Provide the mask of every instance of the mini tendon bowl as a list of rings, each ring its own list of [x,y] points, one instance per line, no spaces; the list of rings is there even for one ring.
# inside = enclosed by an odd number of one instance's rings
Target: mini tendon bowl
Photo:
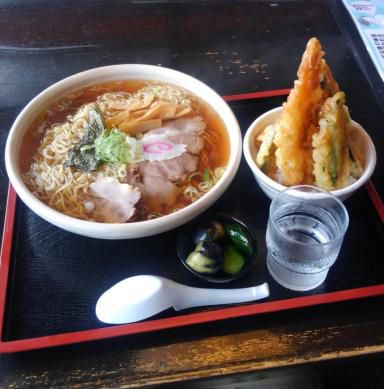
[[[254,140],[257,135],[261,132],[269,125],[274,123],[277,118],[282,114],[282,106],[266,112],[257,118],[249,127],[244,137],[243,148],[244,155],[247,162],[255,177],[256,181],[264,193],[271,199],[272,199],[280,192],[287,188],[287,187],[275,181],[262,172],[262,171],[255,163],[257,151]],[[363,160],[363,173],[356,181],[344,188],[332,191],[330,192],[343,201],[353,194],[353,193],[367,182],[373,173],[376,163],[376,153],[374,145],[370,137],[361,125],[352,120],[350,137],[352,142],[361,155]]]
[[[157,66],[134,64],[115,65],[93,69],[74,75],[56,83],[39,94],[23,109],[12,126],[7,141],[5,155],[6,168],[11,183],[21,200],[34,212],[47,221],[65,230],[85,236],[106,239],[127,239],[143,237],[157,234],[174,228],[192,219],[208,208],[221,196],[231,183],[238,169],[241,157],[242,140],[238,123],[233,113],[227,104],[218,94],[205,84],[194,78],[178,71]],[[52,102],[57,101],[72,93],[85,87],[110,81],[119,81],[122,80],[149,80],[165,82],[184,88],[199,97],[212,107],[225,124],[229,139],[229,157],[225,172],[215,186],[205,195],[193,203],[178,211],[152,220],[127,223],[102,223],[77,219],[63,214],[51,208],[34,196],[24,183],[22,179],[19,161],[23,157],[20,153],[22,140],[27,130],[31,124]]]

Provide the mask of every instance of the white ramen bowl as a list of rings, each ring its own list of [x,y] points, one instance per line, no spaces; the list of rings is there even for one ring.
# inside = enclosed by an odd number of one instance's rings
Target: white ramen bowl
[[[6,168],[11,183],[21,200],[34,212],[47,221],[65,230],[78,234],[90,237],[106,239],[126,239],[144,237],[170,230],[183,224],[194,218],[208,208],[221,196],[231,183],[238,169],[242,152],[242,140],[239,125],[235,116],[225,101],[212,89],[200,81],[188,75],[174,70],[156,66],[135,64],[115,65],[97,68],[76,74],[54,84],[39,94],[24,108],[15,121],[8,136],[5,153]],[[40,114],[53,102],[61,99],[73,92],[88,86],[105,82],[120,80],[150,80],[166,82],[186,89],[209,104],[221,118],[227,129],[230,144],[229,157],[228,163],[224,174],[213,188],[201,198],[188,206],[171,214],[147,221],[111,224],[80,220],[63,214],[49,207],[32,194],[22,180],[19,160],[25,156],[20,155],[22,139],[33,121]]]
[[[255,161],[258,150],[254,141],[255,137],[265,129],[268,125],[273,124],[282,112],[282,106],[266,112],[257,118],[249,127],[244,137],[243,148],[244,155],[247,162],[255,177],[256,181],[264,193],[271,199],[272,199],[280,192],[287,188],[287,187],[275,181],[262,172],[262,170],[257,166]],[[364,129],[357,123],[352,120],[350,139],[361,155],[364,167],[362,175],[353,183],[342,189],[332,191],[330,192],[343,201],[353,194],[359,188],[367,182],[373,173],[376,163],[376,153],[374,145],[370,137]]]

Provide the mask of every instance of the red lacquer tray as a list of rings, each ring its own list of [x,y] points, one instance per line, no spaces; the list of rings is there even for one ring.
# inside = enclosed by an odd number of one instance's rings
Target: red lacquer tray
[[[368,182],[353,201],[348,200],[347,207],[351,213],[351,232],[344,249],[340,255],[340,263],[325,286],[306,293],[289,292],[278,286],[265,274],[271,288],[271,297],[261,302],[206,309],[202,308],[179,313],[169,312],[165,315],[133,324],[113,326],[106,326],[95,322],[94,318],[84,319],[84,326],[72,332],[69,320],[66,327],[56,329],[54,324],[46,324],[46,328],[40,331],[30,330],[32,316],[35,322],[39,317],[27,312],[23,315],[23,308],[37,302],[32,298],[30,303],[20,290],[24,274],[19,276],[32,263],[21,259],[25,253],[15,241],[15,234],[18,242],[23,242],[23,223],[15,222],[18,207],[32,219],[30,230],[39,229],[40,223],[45,223],[19,203],[13,188],[9,187],[0,263],[0,325],[1,331],[0,352],[7,353],[69,344],[146,332],[238,317],[355,299],[384,294],[384,273],[379,258],[373,258],[376,249],[383,249],[383,236],[384,206],[372,182]],[[234,108],[235,112],[249,125],[258,110],[262,112],[267,107],[257,102],[287,95],[289,89],[278,90],[237,95],[225,96],[226,100],[232,104],[242,103]],[[269,203],[258,188],[243,162],[240,171],[240,185],[231,185],[237,187],[242,187],[244,182],[251,183],[254,197],[264,210],[264,216]],[[360,236],[366,229],[365,224],[367,220],[370,226],[366,233],[370,238],[371,255],[369,260],[365,259],[365,267],[361,266],[359,255],[366,250],[363,246],[360,251],[353,247],[355,236]],[[231,196],[238,196],[237,189],[229,189],[224,199],[219,201],[218,209],[228,211]],[[263,230],[266,219],[262,217],[253,227],[258,231],[259,243],[263,246]],[[241,215],[246,213],[253,221],[254,210],[241,211],[234,206],[229,210]],[[225,286],[230,287],[248,286],[256,281],[250,276],[243,283]],[[121,279],[121,274],[115,274],[106,284],[111,285]],[[56,303],[48,299],[38,300],[40,305]],[[265,247],[260,254],[260,261],[264,260]],[[345,261],[351,257],[355,258],[345,267]],[[43,226],[55,232],[56,226]],[[77,306],[77,311],[71,313],[71,317],[77,313],[83,314]],[[41,321],[46,323],[47,318],[41,317]],[[201,286],[192,279],[190,283]],[[182,281],[188,281],[185,275]],[[29,217],[24,223],[29,224]],[[243,197],[249,195],[242,192]],[[344,269],[350,269],[348,274]],[[91,301],[98,296],[92,296]],[[15,261],[18,266],[13,266]]]

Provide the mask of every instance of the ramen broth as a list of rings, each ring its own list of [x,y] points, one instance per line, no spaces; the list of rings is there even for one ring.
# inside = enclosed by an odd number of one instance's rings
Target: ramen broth
[[[26,132],[21,145],[20,156],[20,168],[22,172],[26,173],[30,170],[35,158],[38,149],[48,129],[53,125],[66,122],[68,115],[73,115],[85,104],[95,102],[98,97],[106,93],[120,92],[133,93],[148,85],[152,81],[127,80],[129,81],[113,81],[87,87],[73,93],[57,102],[50,105],[47,110],[36,118]],[[225,168],[229,158],[229,139],[225,125],[214,109],[201,99],[188,92],[198,103],[198,112],[194,114],[202,116],[206,126],[205,131],[209,131],[213,137],[214,141],[205,141],[203,151],[206,157],[204,161],[201,157],[202,153],[199,154],[197,169],[201,174],[192,174],[188,183],[197,187],[202,180],[206,180],[206,171],[214,172],[218,168]],[[178,195],[174,204],[155,204],[151,202],[144,204],[145,200],[141,198],[136,214],[130,221],[137,221],[168,214],[186,206],[198,198],[192,199],[182,192]],[[34,192],[33,188],[26,182],[29,188]],[[180,187],[186,183],[178,183]]]

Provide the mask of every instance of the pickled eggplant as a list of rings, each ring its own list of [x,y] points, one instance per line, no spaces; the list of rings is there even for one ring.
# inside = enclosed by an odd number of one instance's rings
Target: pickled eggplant
[[[214,242],[209,240],[204,240],[199,242],[194,251],[190,253],[186,261],[187,265],[192,269],[200,273],[208,273],[210,274],[215,273],[220,270],[223,264],[223,254],[222,250],[220,246]]]
[[[218,222],[213,220],[209,220],[206,222],[201,226],[199,226],[193,234],[192,238],[195,244],[197,244],[201,241],[205,240],[218,241],[224,237],[225,233],[224,228],[221,223]]]
[[[244,274],[252,266],[256,259],[257,245],[256,241],[251,232],[244,223],[229,215],[223,214],[217,214],[205,219],[202,219],[182,229],[178,237],[177,249],[179,257],[187,268],[192,271],[201,278],[213,282],[226,282],[236,279]]]

